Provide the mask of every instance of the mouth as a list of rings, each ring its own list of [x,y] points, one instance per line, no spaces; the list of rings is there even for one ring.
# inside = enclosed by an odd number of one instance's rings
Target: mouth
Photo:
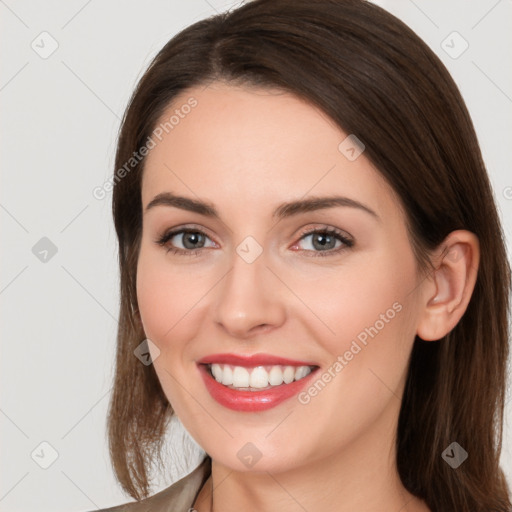
[[[216,363],[206,365],[208,373],[219,383],[231,389],[235,389],[241,391],[250,391],[255,392],[269,389],[303,379],[318,367],[312,366],[308,366],[274,365],[250,367],[238,366],[227,364],[220,364]]]
[[[212,397],[223,406],[236,411],[256,412],[272,408],[295,395],[309,382],[313,375],[320,367],[309,362],[297,361],[260,354],[249,356],[242,356],[231,354],[220,354],[197,361],[198,367],[206,387]]]

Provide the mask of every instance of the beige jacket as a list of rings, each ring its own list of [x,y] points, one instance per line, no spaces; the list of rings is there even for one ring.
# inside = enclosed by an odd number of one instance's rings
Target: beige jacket
[[[133,502],[93,512],[194,512],[193,504],[201,488],[210,475],[211,471],[211,458],[206,455],[201,464],[197,467],[189,474],[162,491],[154,495],[139,502]]]

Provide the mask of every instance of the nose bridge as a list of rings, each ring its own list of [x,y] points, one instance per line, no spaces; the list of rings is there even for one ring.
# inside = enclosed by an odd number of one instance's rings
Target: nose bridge
[[[216,321],[224,327],[232,336],[245,337],[255,328],[263,326],[277,326],[283,322],[285,313],[284,306],[281,302],[279,295],[274,288],[277,284],[275,277],[267,267],[268,262],[267,255],[255,240],[249,237],[237,246],[232,261],[232,267],[225,277],[217,298],[216,311]]]

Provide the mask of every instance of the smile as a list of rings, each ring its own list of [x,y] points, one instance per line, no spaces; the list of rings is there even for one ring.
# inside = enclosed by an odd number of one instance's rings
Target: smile
[[[253,412],[261,411],[272,408],[299,393],[319,367],[313,364],[260,354],[249,356],[242,356],[231,354],[219,354],[198,360],[198,369],[209,393],[217,402],[223,406],[236,411]]]
[[[213,364],[207,366],[216,381],[232,389],[251,391],[258,391],[263,389],[267,389],[300,380],[310,374],[314,367],[306,366],[283,366],[279,365],[250,367],[236,366],[225,364]]]

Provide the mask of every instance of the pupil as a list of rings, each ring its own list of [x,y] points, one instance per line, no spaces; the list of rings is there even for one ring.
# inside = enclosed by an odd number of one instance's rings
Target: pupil
[[[331,236],[329,235],[326,236],[321,234],[317,234],[314,238],[313,241],[313,245],[316,246],[316,244],[320,244],[318,246],[321,248],[325,248],[327,244],[333,240]]]
[[[192,249],[194,249],[197,247],[193,244],[197,244],[200,235],[197,233],[187,233],[185,234],[184,243],[185,247]],[[191,244],[188,243],[191,242]]]

